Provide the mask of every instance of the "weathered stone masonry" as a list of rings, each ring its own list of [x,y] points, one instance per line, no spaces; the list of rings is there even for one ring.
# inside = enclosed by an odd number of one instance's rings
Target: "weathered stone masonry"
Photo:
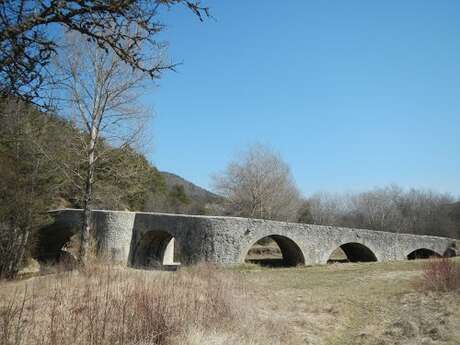
[[[141,266],[150,259],[161,258],[170,246],[170,240],[174,237],[176,247],[181,255],[181,262],[187,264],[203,261],[225,264],[236,264],[244,262],[245,256],[253,244],[262,238],[270,236],[277,242],[287,263],[308,265],[326,263],[332,252],[340,246],[353,255],[370,255],[378,261],[403,260],[416,250],[423,249],[442,255],[453,246],[454,240],[447,238],[406,234],[399,234],[361,229],[344,228],[231,217],[202,216],[98,210],[93,212],[98,253],[126,266]],[[81,210],[71,209],[51,211],[55,219],[54,225],[43,229],[39,247],[41,256],[54,255],[72,235],[78,231],[81,223]]]

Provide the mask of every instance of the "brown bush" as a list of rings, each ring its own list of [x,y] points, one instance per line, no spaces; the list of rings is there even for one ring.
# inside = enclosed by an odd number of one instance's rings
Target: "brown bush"
[[[423,265],[422,286],[425,290],[436,291],[447,291],[460,290],[460,265],[451,259],[447,258],[431,258]]]
[[[244,292],[239,281],[228,272],[224,273],[215,268],[207,266],[201,266],[175,273],[131,271],[106,267],[82,274],[74,272],[61,273],[54,281],[50,276],[38,278],[32,287],[13,294],[9,300],[0,299],[0,345],[33,344],[59,345],[74,344],[88,345],[147,344],[169,344],[172,337],[179,337],[193,329],[207,329],[224,330],[237,323],[241,314],[238,309],[241,304],[237,300]]]

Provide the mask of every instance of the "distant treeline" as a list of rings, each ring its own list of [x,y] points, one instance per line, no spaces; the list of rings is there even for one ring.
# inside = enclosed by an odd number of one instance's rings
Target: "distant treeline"
[[[362,228],[385,231],[417,234],[424,235],[435,235],[456,238],[460,238],[460,204],[450,195],[423,189],[413,189],[405,190],[395,185],[391,185],[364,192],[352,194],[343,194],[319,193],[306,200],[300,210],[299,221],[317,224]]]

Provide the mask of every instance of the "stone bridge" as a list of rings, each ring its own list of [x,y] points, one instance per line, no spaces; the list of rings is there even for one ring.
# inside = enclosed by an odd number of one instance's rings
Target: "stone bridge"
[[[386,232],[330,226],[324,226],[232,217],[206,216],[95,210],[92,214],[95,227],[95,234],[98,255],[102,256],[126,266],[145,267],[153,264],[166,265],[179,261],[184,264],[191,264],[204,261],[222,264],[236,264],[243,263],[250,248],[257,242],[264,238],[269,237],[277,243],[281,251],[284,265],[310,265],[327,263],[336,248],[341,248],[350,262],[403,260],[421,257],[449,255],[455,252],[455,243],[453,239],[438,237]],[[53,224],[41,230],[37,257],[48,258],[58,255],[66,242],[80,230],[82,210],[72,209],[63,209],[49,212],[56,218]]]

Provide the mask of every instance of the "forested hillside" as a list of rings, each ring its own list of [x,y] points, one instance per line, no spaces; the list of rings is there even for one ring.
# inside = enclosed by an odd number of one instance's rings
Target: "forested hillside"
[[[186,196],[186,203],[178,206],[177,208],[169,211],[196,214],[210,214],[217,215],[223,212],[221,204],[224,198],[194,184],[179,176],[165,171],[161,171],[160,174],[163,179],[167,190],[168,190],[179,195],[182,194]],[[149,207],[153,210],[158,210],[159,207],[152,204],[147,203],[145,207]]]

